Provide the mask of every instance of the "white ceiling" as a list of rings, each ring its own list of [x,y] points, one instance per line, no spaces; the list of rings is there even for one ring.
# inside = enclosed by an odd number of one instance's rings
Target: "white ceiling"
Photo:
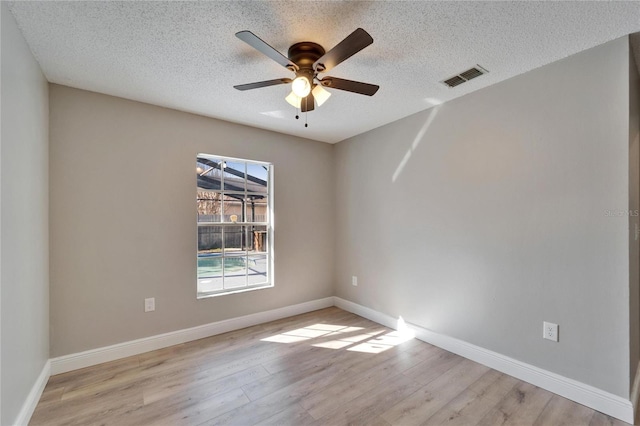
[[[281,1],[181,2],[49,1],[45,2],[10,2],[9,6],[47,78],[51,82],[177,109],[280,132],[333,143],[533,69],[602,43],[640,30],[640,2],[429,2]],[[288,84],[242,92],[232,89],[234,85],[291,76],[290,72],[235,37],[237,31],[250,30],[284,54],[292,43],[313,40],[329,50],[359,26],[372,35],[374,43],[326,74],[381,85],[378,94],[370,97],[334,90],[327,103],[308,114],[309,127],[294,119],[295,109],[283,100],[289,92]],[[477,64],[491,72],[451,90],[439,82]]]

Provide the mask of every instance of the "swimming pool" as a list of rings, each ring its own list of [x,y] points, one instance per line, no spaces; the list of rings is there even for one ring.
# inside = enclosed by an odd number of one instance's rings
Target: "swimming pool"
[[[197,266],[198,278],[204,278],[217,276],[221,275],[223,267],[223,258],[218,254],[199,254],[197,261]],[[235,256],[233,257],[224,257],[224,269],[225,273],[241,272],[246,269],[246,257]]]

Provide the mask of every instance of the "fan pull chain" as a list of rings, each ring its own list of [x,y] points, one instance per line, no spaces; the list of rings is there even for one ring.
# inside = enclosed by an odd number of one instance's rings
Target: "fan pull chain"
[[[305,128],[308,127],[307,121],[308,111],[308,96],[304,98],[305,104]]]
[[[304,112],[305,112],[305,127],[308,127],[308,119],[307,121],[308,113],[308,102],[307,98],[304,98],[304,100],[306,108]],[[299,119],[300,118],[301,108],[296,107],[296,112],[295,119]]]

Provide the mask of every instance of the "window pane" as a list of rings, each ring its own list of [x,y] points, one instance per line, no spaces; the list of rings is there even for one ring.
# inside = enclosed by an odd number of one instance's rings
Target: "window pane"
[[[217,253],[221,252],[222,246],[222,227],[218,226],[198,226],[198,255],[210,253]]]
[[[208,253],[198,254],[198,266],[197,270],[198,280],[198,293],[208,293],[218,291],[223,289],[222,268],[222,257],[218,254]]]
[[[253,253],[266,253],[268,246],[268,235],[266,226],[251,226],[250,229],[251,241],[248,250]]]
[[[222,171],[220,170],[221,166],[221,160],[216,161],[198,157],[197,159],[196,166],[197,182],[198,188],[213,190],[221,190],[221,181]]]
[[[238,253],[246,251],[247,239],[245,230],[245,226],[226,226],[224,229],[224,254],[227,255]]]
[[[221,212],[222,204],[221,206],[222,195],[216,192],[203,190],[197,190],[197,197],[198,222],[221,222]]]
[[[267,256],[262,254],[254,254],[250,253],[248,257],[247,268],[248,266],[248,285],[258,284],[267,282],[267,266],[268,268]]]
[[[234,191],[245,192],[245,163],[241,162],[225,161],[223,165],[224,173],[224,191]]]
[[[224,288],[226,289],[244,287],[247,285],[247,274],[246,255],[224,256]]]
[[[225,194],[223,197],[223,222],[242,222],[244,218],[243,214],[244,202],[244,195],[234,194]]]
[[[247,163],[247,193],[261,193],[266,194],[268,189],[268,179],[269,175],[268,170],[268,166],[259,164]]]
[[[267,209],[267,200],[266,196],[259,195],[261,196],[249,196],[248,200],[246,204],[246,213],[247,217],[246,222],[267,222],[268,218],[267,217],[268,210]]]

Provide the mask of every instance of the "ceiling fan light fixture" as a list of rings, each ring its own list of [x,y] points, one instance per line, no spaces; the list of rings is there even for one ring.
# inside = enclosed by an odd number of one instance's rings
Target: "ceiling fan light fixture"
[[[327,91],[319,84],[317,85],[316,85],[312,91],[312,93],[315,99],[317,106],[321,106],[331,95],[331,93]]]
[[[298,76],[293,80],[292,85],[292,90],[294,94],[300,98],[306,97],[311,91],[311,85],[309,79],[305,76]]]
[[[363,28],[358,28],[330,50],[326,51],[321,45],[308,41],[299,42],[290,46],[286,57],[250,31],[246,30],[235,33],[238,38],[295,74],[295,78],[281,78],[234,86],[235,89],[242,91],[284,84],[291,84],[291,93],[284,99],[299,111],[294,118],[299,119],[299,113],[306,113],[325,103],[331,95],[323,86],[363,95],[372,96],[377,92],[379,86],[366,83],[327,76],[321,79],[317,75],[328,71],[368,46],[373,43],[373,39]]]
[[[299,109],[301,106],[301,102],[302,98],[298,96],[292,91],[285,99],[288,103],[294,107]]]

